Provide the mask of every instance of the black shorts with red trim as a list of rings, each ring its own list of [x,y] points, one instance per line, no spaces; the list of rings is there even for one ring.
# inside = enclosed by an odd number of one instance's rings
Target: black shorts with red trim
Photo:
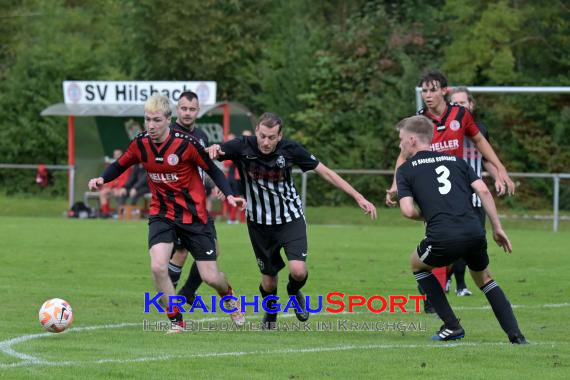
[[[200,261],[216,261],[217,255],[215,244],[215,231],[210,223],[204,224],[197,222],[189,224],[185,224],[157,216],[149,218],[149,231],[148,240],[149,248],[158,243],[171,243],[176,244],[179,239],[180,246],[187,249],[195,260]]]

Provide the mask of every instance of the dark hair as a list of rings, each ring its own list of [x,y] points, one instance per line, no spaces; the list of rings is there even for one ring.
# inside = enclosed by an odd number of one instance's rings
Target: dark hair
[[[258,126],[262,124],[267,127],[272,128],[278,125],[279,127],[279,132],[281,132],[283,125],[282,119],[278,116],[275,114],[268,112],[266,112],[261,115],[258,121]]]
[[[417,135],[420,140],[425,143],[431,143],[433,136],[433,125],[431,121],[426,117],[421,115],[409,117],[400,121],[397,126],[398,129],[404,130]]]
[[[442,73],[438,71],[428,71],[422,75],[418,84],[418,87],[420,87],[424,84],[430,84],[434,82],[438,82],[440,84],[441,88],[444,88],[448,86],[448,81],[445,75]]]
[[[195,99],[199,101],[198,96],[195,92],[191,91],[186,91],[182,92],[179,98],[179,101],[181,98],[185,98],[189,101],[193,101],[191,100]]]

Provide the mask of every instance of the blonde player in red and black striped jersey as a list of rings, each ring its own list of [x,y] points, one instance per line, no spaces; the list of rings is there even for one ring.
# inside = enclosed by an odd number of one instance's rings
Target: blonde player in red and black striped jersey
[[[173,285],[168,274],[168,264],[175,241],[178,237],[183,245],[195,258],[202,279],[217,291],[220,296],[235,296],[224,301],[226,309],[233,310],[230,315],[232,321],[240,325],[245,323],[245,313],[241,312],[239,304],[225,275],[219,271],[216,261],[215,244],[211,227],[207,222],[208,216],[205,203],[206,194],[199,167],[207,173],[226,196],[229,203],[245,207],[245,200],[234,196],[224,175],[211,160],[205,150],[195,138],[183,132],[177,132],[168,127],[171,122],[171,111],[169,99],[161,95],[154,95],[144,104],[146,132],[140,134],[133,140],[124,154],[112,164],[106,168],[101,177],[91,179],[88,185],[91,190],[99,190],[104,184],[116,178],[130,166],[141,162],[147,172],[147,178],[152,195],[149,211],[149,230],[148,243],[151,262],[151,270],[156,289],[162,296],[163,305],[169,305],[170,300],[176,296]],[[183,319],[178,306],[173,306],[167,315],[176,328],[169,331],[174,332],[184,331]]]

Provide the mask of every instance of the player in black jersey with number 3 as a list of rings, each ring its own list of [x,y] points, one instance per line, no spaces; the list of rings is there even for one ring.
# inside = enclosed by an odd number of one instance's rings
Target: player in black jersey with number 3
[[[451,308],[441,287],[430,271],[434,268],[449,265],[459,258],[464,258],[475,283],[485,294],[500,324],[512,343],[525,344],[526,340],[520,330],[511,306],[501,288],[491,277],[488,267],[489,261],[484,230],[472,207],[471,195],[474,190],[480,198],[491,223],[494,240],[507,252],[512,252],[512,246],[500,223],[492,196],[485,184],[462,159],[448,154],[429,151],[434,127],[428,118],[422,116],[413,116],[399,122],[400,148],[407,161],[398,168],[396,176],[400,209],[406,218],[426,221],[426,235],[411,255],[411,268],[417,281],[431,301],[439,317],[443,320],[444,324],[431,339],[441,341],[460,339],[465,336],[465,332]],[[414,200],[419,208],[414,206]]]
[[[290,274],[287,289],[288,294],[296,298],[302,310],[296,312],[297,319],[305,322],[309,317],[303,295],[300,290],[306,283],[308,274],[305,261],[308,256],[306,226],[300,197],[293,182],[292,173],[293,166],[297,166],[304,171],[313,170],[330,183],[352,196],[362,210],[375,219],[377,209],[347,182],[317,159],[297,142],[283,138],[282,132],[283,122],[276,114],[264,113],[256,125],[255,136],[242,136],[221,145],[212,145],[209,149],[211,158],[231,159],[239,171],[242,188],[248,203],[246,212],[249,235],[262,277],[259,289],[263,297],[277,294],[278,272],[286,266],[280,255],[282,247],[288,260]],[[263,320],[263,328],[274,329],[277,313],[266,313]],[[274,302],[269,301],[267,305],[271,308]]]

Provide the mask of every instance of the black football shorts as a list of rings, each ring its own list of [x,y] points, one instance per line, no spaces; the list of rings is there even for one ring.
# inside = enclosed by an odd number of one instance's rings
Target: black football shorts
[[[217,240],[217,232],[215,228],[214,219],[212,216],[208,215],[208,219],[207,223],[210,225],[211,229],[213,232],[214,240]],[[178,236],[175,242],[174,241],[174,246],[172,254],[177,250],[185,248],[182,245],[181,239]]]
[[[306,261],[308,244],[305,219],[301,217],[290,222],[277,225],[263,225],[248,220],[247,224],[250,238],[260,271],[263,274],[274,276],[286,266],[280,254],[281,248],[283,248],[288,261],[295,260]]]
[[[148,240],[149,248],[158,243],[172,243],[176,244],[179,239],[180,246],[188,250],[196,261],[215,261],[217,257],[215,246],[215,231],[213,228],[213,223],[204,224],[197,222],[190,224],[185,224],[177,222],[161,217],[151,217],[149,220],[149,231]]]
[[[417,245],[417,253],[421,261],[426,264],[433,267],[443,267],[451,264],[460,258],[463,258],[470,270],[477,271],[482,271],[489,265],[489,258],[487,254],[487,242],[485,236],[453,241],[435,241],[426,237]]]

